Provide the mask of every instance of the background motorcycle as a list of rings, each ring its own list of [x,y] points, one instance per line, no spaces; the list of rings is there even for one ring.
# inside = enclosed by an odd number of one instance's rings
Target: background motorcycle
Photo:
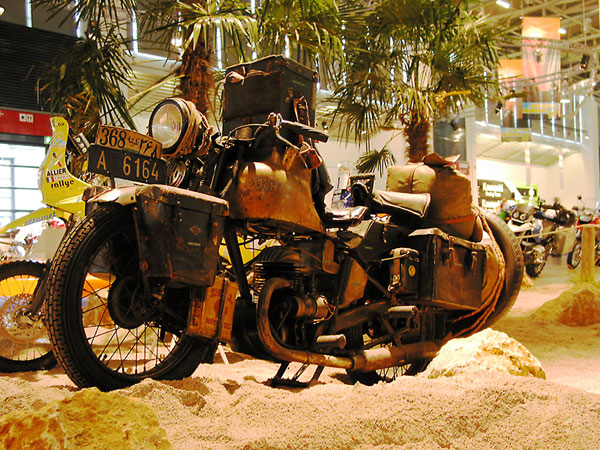
[[[488,283],[502,292],[493,302],[482,304],[484,245],[446,236],[438,229],[417,230],[429,206],[430,195],[356,191],[366,204],[340,212],[324,210],[319,193],[319,157],[311,140],[325,141],[328,137],[315,128],[271,114],[264,123],[234,127],[226,137],[213,136],[194,106],[179,99],[167,99],[152,112],[149,129],[163,144],[163,155],[186,169],[179,188],[165,185],[159,160],[129,154],[108,169],[123,173],[146,168],[152,185],[112,190],[89,200],[96,208],[67,234],[52,265],[45,314],[53,347],[64,370],[79,387],[94,385],[105,390],[123,387],[149,377],[163,379],[190,376],[200,362],[211,362],[218,342],[229,342],[233,350],[283,363],[273,383],[295,383],[307,365],[316,365],[315,378],[325,365],[347,370],[353,379],[368,383],[422,370],[447,339],[488,327],[511,307],[521,286],[522,257],[515,237],[499,219],[490,216],[488,229],[496,240],[506,262],[506,278],[489,274]],[[238,243],[239,236],[245,240],[275,239],[280,244],[263,249],[250,267],[243,262]],[[102,170],[99,161],[109,161],[113,154],[109,147],[91,146],[90,163],[93,170]],[[245,89],[267,81],[259,72],[238,86]],[[283,374],[292,361],[303,365],[291,379]],[[217,251],[224,238],[230,260],[226,262]],[[438,298],[451,292],[457,294],[443,301]],[[315,81],[311,73],[309,90]]]
[[[600,214],[597,206],[595,209],[587,208],[583,205],[574,207],[577,214],[577,222],[576,220],[577,231],[574,244],[572,250],[567,255],[567,264],[569,268],[573,269],[577,267],[581,261],[582,250],[581,245],[581,240],[582,230],[581,225],[587,224],[596,225],[595,234],[595,262],[597,266],[600,262]],[[582,198],[580,194],[577,199],[582,200]]]
[[[519,238],[524,259],[525,269],[528,275],[534,278],[539,276],[546,264],[548,256],[556,252],[556,232],[560,227],[573,225],[576,215],[562,206],[558,201],[552,205],[535,205],[528,203],[518,204],[512,212],[509,227],[515,234]]]
[[[0,372],[11,372],[47,369],[56,364],[56,360],[52,354],[49,339],[42,319],[40,303],[43,299],[47,260],[52,257],[65,231],[66,223],[72,223],[84,214],[85,203],[81,198],[84,190],[90,186],[84,166],[85,153],[89,144],[82,135],[75,136],[70,134],[68,124],[63,118],[55,117],[51,121],[53,132],[52,139],[38,173],[38,183],[45,206],[0,228],[0,234],[33,224],[45,222],[59,222],[62,226],[44,227],[40,236],[31,237],[32,242],[17,255],[13,255],[0,265]],[[19,243],[10,242],[11,250],[17,248]]]

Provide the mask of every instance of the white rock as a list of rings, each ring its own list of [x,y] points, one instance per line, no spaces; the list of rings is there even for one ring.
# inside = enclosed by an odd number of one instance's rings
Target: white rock
[[[430,378],[447,377],[462,373],[479,370],[483,370],[506,373],[519,376],[537,377],[545,379],[545,373],[539,361],[521,344],[504,333],[490,329],[486,329],[467,338],[459,338],[451,340],[441,349],[440,353],[436,356],[422,375]]]

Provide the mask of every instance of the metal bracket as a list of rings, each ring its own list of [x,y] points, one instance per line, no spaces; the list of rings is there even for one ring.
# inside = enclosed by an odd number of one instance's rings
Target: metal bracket
[[[299,381],[299,377],[305,372],[309,365],[308,363],[304,363],[291,378],[282,378],[289,365],[289,362],[283,362],[280,366],[275,376],[268,381],[268,384],[272,387],[284,386],[302,388],[310,387],[316,383],[324,368],[324,366],[317,366],[311,379],[307,382]]]

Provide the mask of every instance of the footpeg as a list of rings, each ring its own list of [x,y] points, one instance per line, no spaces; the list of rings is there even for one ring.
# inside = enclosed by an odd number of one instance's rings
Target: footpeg
[[[418,308],[413,305],[409,306],[395,306],[388,309],[388,315],[390,319],[394,319],[409,318],[414,316],[418,312]]]

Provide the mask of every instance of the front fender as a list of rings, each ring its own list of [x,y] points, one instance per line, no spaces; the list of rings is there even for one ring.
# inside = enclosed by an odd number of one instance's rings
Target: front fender
[[[87,204],[98,203],[117,203],[123,205],[128,205],[136,202],[138,192],[147,185],[136,185],[134,186],[129,186],[121,187],[109,190],[94,196],[87,200]]]

